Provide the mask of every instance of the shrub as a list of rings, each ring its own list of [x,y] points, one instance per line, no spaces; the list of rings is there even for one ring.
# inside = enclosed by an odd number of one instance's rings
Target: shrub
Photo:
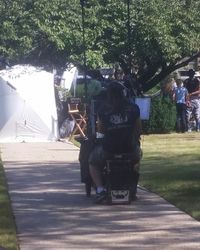
[[[144,132],[147,133],[160,133],[168,133],[172,131],[174,131],[176,122],[176,108],[174,104],[170,98],[168,97],[160,96],[153,99],[152,98],[151,107],[150,119],[146,122],[144,122],[143,127]]]
[[[89,79],[87,82],[87,96],[89,101],[93,96],[98,94],[101,90],[102,89],[101,84],[101,82],[93,79]],[[85,85],[83,81],[82,84],[77,84],[76,89],[76,97],[78,97],[83,98],[85,95]]]

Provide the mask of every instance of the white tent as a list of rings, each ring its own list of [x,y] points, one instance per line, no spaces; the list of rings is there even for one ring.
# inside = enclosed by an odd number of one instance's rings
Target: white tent
[[[57,129],[57,115],[55,97],[54,89],[53,74],[29,65],[17,65],[8,69],[0,71],[0,142],[35,141],[47,141],[56,140],[58,136]]]
[[[61,84],[63,85],[61,86],[68,90],[70,90],[72,86],[75,88],[77,76],[78,75],[78,71],[76,67],[70,64],[68,68],[63,72]]]

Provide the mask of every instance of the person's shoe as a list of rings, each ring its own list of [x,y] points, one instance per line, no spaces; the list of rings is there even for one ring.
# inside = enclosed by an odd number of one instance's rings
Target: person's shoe
[[[190,129],[187,130],[188,134],[189,133],[193,131]]]
[[[107,194],[105,190],[104,190],[101,192],[96,194],[95,201],[96,204],[99,204],[105,200],[106,200]]]

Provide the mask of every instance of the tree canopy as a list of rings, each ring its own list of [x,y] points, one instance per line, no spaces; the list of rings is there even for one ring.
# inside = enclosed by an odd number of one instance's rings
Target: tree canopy
[[[134,88],[140,88],[144,93],[156,85],[169,74],[179,68],[186,65],[191,61],[200,55],[200,1],[196,0],[124,0],[120,1],[116,0],[81,0],[84,5],[84,30],[85,46],[83,42],[82,9],[79,0],[14,0],[0,0],[0,54],[9,58],[11,62],[27,62],[42,65],[60,67],[64,66],[67,62],[72,62],[76,65],[83,66],[84,58],[84,49],[85,49],[88,68],[96,68],[118,62],[126,73],[130,73],[130,68],[134,67],[137,74],[137,86]]]

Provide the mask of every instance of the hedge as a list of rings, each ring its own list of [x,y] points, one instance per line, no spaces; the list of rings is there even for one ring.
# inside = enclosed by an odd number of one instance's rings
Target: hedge
[[[171,99],[171,98],[163,96],[160,96],[153,99],[152,98],[151,106],[150,119],[147,121],[143,123],[143,127],[144,133],[151,134],[158,134],[167,133],[171,132],[175,130],[176,118],[176,108],[174,104]]]

